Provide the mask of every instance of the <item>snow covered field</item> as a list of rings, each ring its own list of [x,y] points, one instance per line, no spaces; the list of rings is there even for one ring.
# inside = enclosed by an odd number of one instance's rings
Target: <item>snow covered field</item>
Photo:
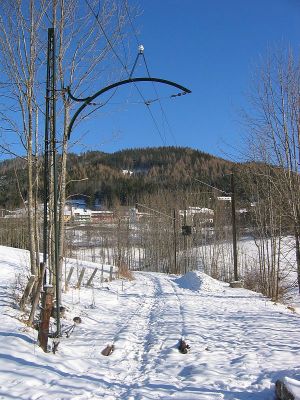
[[[47,399],[51,400],[74,399],[138,400],[142,399],[207,400],[229,399],[233,400],[274,400],[274,385],[277,378],[287,377],[300,380],[300,315],[255,293],[242,289],[231,289],[227,284],[216,281],[201,272],[191,272],[182,277],[171,276],[155,273],[135,273],[135,281],[114,281],[110,283],[96,284],[94,288],[69,289],[63,296],[63,302],[68,311],[63,323],[67,327],[77,315],[83,320],[69,338],[62,337],[56,353],[45,354],[36,344],[37,332],[26,327],[20,320],[21,314],[14,304],[14,288],[17,277],[20,273],[25,277],[29,254],[21,250],[0,247],[0,302],[2,318],[0,332],[0,399]],[[182,335],[191,347],[189,354],[181,354],[176,347]],[[113,343],[116,349],[108,358],[100,353],[108,343]]]

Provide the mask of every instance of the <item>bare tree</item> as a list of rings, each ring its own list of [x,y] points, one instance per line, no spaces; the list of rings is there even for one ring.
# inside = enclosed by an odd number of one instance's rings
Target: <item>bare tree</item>
[[[53,4],[53,24],[56,29],[58,48],[58,67],[59,95],[62,115],[60,132],[61,154],[60,178],[59,229],[60,257],[61,263],[64,252],[64,210],[66,198],[66,193],[68,141],[68,130],[70,119],[70,114],[76,103],[71,101],[66,92],[66,86],[70,87],[73,94],[82,97],[90,95],[96,81],[99,86],[99,77],[102,85],[114,76],[113,70],[120,72],[120,68],[113,65],[111,58],[112,45],[117,46],[124,38],[122,30],[127,20],[126,2],[104,0],[101,4],[101,9],[98,1],[82,2],[78,0],[55,0]],[[111,71],[108,75],[102,72],[105,68],[103,64],[108,62],[109,58]]]
[[[28,228],[31,274],[37,278],[39,262],[36,239],[35,212],[34,199],[38,189],[34,165],[35,161],[34,157],[37,127],[37,106],[38,71],[40,64],[40,32],[47,5],[45,1],[40,1],[37,6],[34,0],[25,2],[18,0],[18,1],[1,2],[0,32],[0,49],[3,74],[9,83],[9,106],[6,112],[5,125],[8,131],[16,133],[25,154],[27,165],[27,189],[26,204],[28,219]],[[31,293],[33,279],[31,279],[30,284],[21,300],[21,307],[24,307],[27,297]],[[11,153],[17,150],[5,146],[4,150]],[[14,118],[14,113],[18,114],[18,118]],[[20,117],[21,124],[17,123]]]
[[[248,158],[269,165],[273,172],[267,177],[271,192],[276,193],[273,197],[273,207],[278,210],[280,209],[283,216],[289,219],[295,238],[295,246],[299,292],[300,292],[300,249],[299,245],[300,231],[300,198],[299,194],[300,172],[300,70],[299,59],[295,58],[292,51],[282,51],[268,57],[259,70],[255,78],[251,99],[252,110],[245,115],[250,135],[249,147],[252,151]]]
[[[55,27],[57,50],[57,91],[56,95],[58,114],[57,123],[59,158],[59,191],[60,259],[62,264],[64,236],[64,212],[66,184],[66,168],[68,149],[68,140],[67,135],[70,118],[74,105],[67,95],[66,87],[70,86],[73,94],[81,97],[90,94],[96,79],[101,81],[101,85],[106,84],[120,71],[120,66],[114,66],[112,54],[116,54],[115,47],[126,38],[123,29],[127,19],[128,9],[126,2],[117,0],[100,2],[92,0],[84,2],[77,0],[54,0],[50,1],[38,0],[10,0],[1,3],[0,32],[0,46],[2,71],[7,80],[9,97],[7,110],[2,112],[3,127],[9,132],[17,134],[18,144],[23,147],[27,164],[27,189],[26,204],[28,215],[29,245],[31,260],[31,274],[37,278],[39,263],[37,240],[38,227],[34,225],[39,221],[35,214],[37,210],[38,179],[39,167],[38,146],[39,128],[43,124],[38,124],[38,110],[43,111],[45,101],[41,93],[44,93],[45,69],[46,36],[47,27]],[[12,154],[19,155],[20,148],[5,146],[9,142],[5,136],[1,147]],[[25,296],[22,300],[23,307],[26,301]],[[30,294],[31,287],[25,292]],[[108,65],[111,69],[107,72]]]

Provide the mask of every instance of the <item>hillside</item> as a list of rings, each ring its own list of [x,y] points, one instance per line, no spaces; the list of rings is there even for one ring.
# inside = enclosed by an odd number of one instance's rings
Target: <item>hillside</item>
[[[100,275],[96,276],[93,288],[83,287],[79,290],[72,286],[63,296],[63,303],[67,309],[66,317],[62,321],[65,328],[71,325],[74,317],[79,316],[82,320],[68,339],[65,335],[61,338],[56,353],[44,353],[37,345],[37,331],[27,327],[21,322],[22,316],[16,306],[15,299],[20,293],[18,284],[22,284],[28,268],[28,252],[21,250],[0,247],[0,304],[2,311],[0,351],[1,355],[0,399],[36,400],[40,399],[81,400],[91,399],[128,400],[139,399],[196,400],[273,400],[275,392],[274,385],[277,379],[285,377],[300,379],[299,358],[299,315],[259,294],[243,289],[232,289],[225,283],[217,281],[198,271],[191,272],[181,277],[156,273],[137,272],[133,281],[114,281],[100,284]],[[187,355],[178,351],[178,341],[183,336],[191,348]],[[114,344],[114,352],[107,358],[100,353],[109,342]],[[85,265],[90,276],[92,264]],[[67,271],[73,263],[70,259],[66,264]],[[56,330],[52,323],[51,330]]]
[[[201,190],[201,186],[195,179],[199,179],[222,188],[228,188],[228,181],[224,180],[223,175],[231,169],[233,163],[199,151],[188,148],[174,147],[159,147],[157,148],[129,149],[110,154],[91,151],[80,155],[70,154],[68,160],[68,177],[67,196],[74,195],[81,196],[88,200],[89,206],[94,206],[96,199],[108,207],[116,205],[131,205],[143,197],[166,191],[179,192]],[[0,207],[12,208],[21,204],[18,188],[21,190],[22,195],[26,200],[26,177],[25,162],[20,160],[9,160],[0,163],[0,173],[2,177],[2,189],[0,193]],[[40,192],[42,196],[42,158],[40,164]],[[16,185],[17,176],[20,182],[19,186]]]
[[[195,189],[199,190],[199,184],[193,178],[197,178],[214,184],[219,183],[223,174],[230,169],[231,163],[202,152],[187,148],[166,147],[150,148],[125,150],[111,154],[107,154],[96,152],[89,152],[79,156],[70,155],[68,166],[70,180],[89,178],[81,182],[73,182],[68,189],[69,193],[80,193],[88,197],[91,206],[97,198],[101,203],[110,207],[117,204],[126,205],[132,205],[146,196],[150,196],[162,191],[169,192],[191,191]]]

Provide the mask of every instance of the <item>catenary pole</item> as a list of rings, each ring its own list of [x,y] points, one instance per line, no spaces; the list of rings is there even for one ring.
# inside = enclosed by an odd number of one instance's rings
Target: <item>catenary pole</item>
[[[61,333],[60,318],[61,294],[61,275],[59,259],[59,235],[58,212],[58,182],[57,159],[57,149],[56,126],[56,76],[55,53],[55,35],[54,28],[50,28],[53,30],[52,43],[52,61],[51,65],[52,71],[51,94],[52,127],[52,138],[53,178],[54,182],[53,193],[53,207],[54,205],[53,216],[55,241],[54,246],[54,257],[56,281],[56,323],[57,327],[56,336],[60,337]]]
[[[232,228],[233,246],[233,250],[234,270],[234,280],[238,282],[238,269],[237,250],[237,242],[236,221],[236,216],[235,195],[235,182],[234,175],[235,174],[231,173],[231,199],[232,219]]]
[[[43,262],[45,266],[47,262],[48,244],[48,216],[49,176],[49,133],[50,111],[50,50],[51,52],[50,43],[50,37],[52,33],[50,29],[48,31],[48,38],[47,61],[47,66],[46,89],[46,93],[45,100],[46,98],[45,121],[44,148],[44,199],[43,222]],[[47,277],[45,271],[44,280],[44,284],[46,284]]]
[[[174,241],[174,273],[177,274],[177,245],[176,228],[176,211],[174,208],[173,215],[173,223]]]
[[[48,28],[48,43],[47,66],[46,99],[45,134],[45,144],[44,189],[44,247],[43,262],[47,263],[47,253],[49,249],[49,235],[48,212],[53,211],[54,247],[54,264],[53,266],[55,277],[56,325],[56,336],[59,337],[61,333],[60,319],[61,291],[61,277],[59,261],[59,236],[58,213],[58,188],[57,155],[56,120],[56,84],[55,41],[55,33],[54,28]],[[52,186],[53,194],[53,210],[48,210],[48,203],[50,191],[50,176],[53,175],[53,182]],[[52,155],[51,166],[49,162],[49,146]],[[50,172],[51,168],[52,174]]]

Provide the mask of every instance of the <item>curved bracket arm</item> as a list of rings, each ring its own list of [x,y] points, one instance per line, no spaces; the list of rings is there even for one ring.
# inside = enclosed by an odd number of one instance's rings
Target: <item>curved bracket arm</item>
[[[164,84],[175,87],[181,90],[185,93],[191,93],[191,91],[183,86],[171,81],[163,79],[157,78],[152,78],[148,77],[146,78],[133,78],[117,82],[106,87],[100,90],[93,95],[89,97],[82,99],[78,99],[71,95],[69,87],[67,89],[68,94],[71,99],[75,101],[82,101],[84,102],[75,113],[72,118],[69,125],[68,130],[68,141],[70,138],[71,132],[76,119],[79,115],[85,108],[87,106],[96,98],[106,92],[112,89],[122,85],[137,82],[156,82]]]

